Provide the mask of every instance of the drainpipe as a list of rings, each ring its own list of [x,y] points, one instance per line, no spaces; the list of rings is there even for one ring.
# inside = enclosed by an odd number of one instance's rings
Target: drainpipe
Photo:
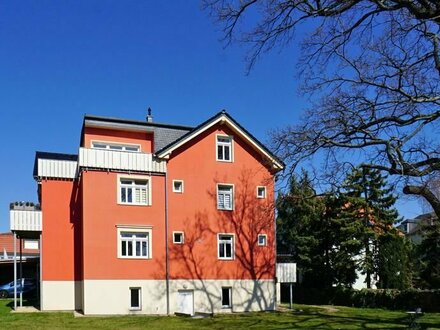
[[[166,299],[167,315],[171,314],[170,313],[170,300],[169,279],[169,259],[168,234],[169,230],[168,225],[168,175],[166,171],[165,174],[165,241],[166,257],[165,261],[166,267]]]

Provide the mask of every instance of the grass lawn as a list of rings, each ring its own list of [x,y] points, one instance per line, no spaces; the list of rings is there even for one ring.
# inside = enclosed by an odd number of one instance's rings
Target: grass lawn
[[[306,329],[403,329],[408,327],[408,320],[405,313],[378,309],[363,309],[333,306],[320,306],[294,305],[296,311],[285,310],[277,312],[218,315],[212,318],[196,319],[172,316],[168,317],[148,316],[81,317],[74,317],[72,313],[47,312],[39,313],[11,313],[12,300],[8,299],[0,300],[0,329],[7,329],[127,329],[203,329]],[[420,329],[440,329],[440,313],[428,313],[419,318]]]

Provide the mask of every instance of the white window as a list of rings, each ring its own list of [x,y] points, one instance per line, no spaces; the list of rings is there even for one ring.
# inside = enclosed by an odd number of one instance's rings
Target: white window
[[[233,185],[219,184],[217,187],[217,208],[221,210],[232,210],[233,208],[233,187],[234,189]]]
[[[143,179],[119,178],[119,203],[123,204],[144,205],[150,205],[150,198],[149,193],[150,187],[148,179]]]
[[[141,310],[141,288],[137,287],[137,288],[132,287],[131,289],[130,287],[130,310]]]
[[[257,198],[261,198],[262,199],[266,198],[266,187],[264,186],[258,186],[257,189]]]
[[[103,142],[93,141],[92,144],[92,148],[97,149],[103,149],[117,151],[140,152],[140,145],[132,144],[125,144],[113,143]]]
[[[222,308],[231,308],[232,306],[232,288],[230,287],[222,287],[222,292],[221,296]]]
[[[266,246],[267,244],[267,235],[265,234],[259,234],[258,237],[258,245],[261,246]]]
[[[231,234],[219,234],[218,237],[218,257],[219,259],[230,260],[234,259],[234,236]]]
[[[151,249],[152,245],[151,238],[151,228],[143,228],[126,226],[122,226],[118,228],[118,258],[137,259],[150,259],[152,256]]]
[[[217,160],[220,161],[232,162],[233,157],[232,150],[232,137],[228,136],[217,136],[217,141],[216,145],[217,149],[216,153],[217,155]]]
[[[182,180],[173,180],[173,192],[178,193],[183,193],[184,185]]]
[[[176,244],[183,244],[184,242],[184,234],[185,233],[181,232],[174,231],[173,234],[173,243]]]
[[[24,249],[34,250],[38,250],[39,248],[39,240],[27,239],[25,239],[24,242]]]

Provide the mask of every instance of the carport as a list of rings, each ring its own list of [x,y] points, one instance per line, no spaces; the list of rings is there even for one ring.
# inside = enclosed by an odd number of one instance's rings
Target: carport
[[[38,240],[39,248],[39,259],[41,262],[41,242],[42,220],[42,213],[39,206],[29,202],[18,202],[10,204],[10,229],[13,234],[14,240],[14,254],[13,258],[14,266],[14,283],[17,283],[17,279],[19,278],[23,279],[23,261],[22,240],[27,239]],[[19,307],[23,307],[23,294],[21,291],[18,297],[17,285],[14,285],[14,311]],[[40,291],[39,289],[41,280],[41,267],[38,267],[36,271],[37,289],[37,296],[39,301],[38,306],[41,302]],[[17,240],[20,240],[19,251],[17,251]]]

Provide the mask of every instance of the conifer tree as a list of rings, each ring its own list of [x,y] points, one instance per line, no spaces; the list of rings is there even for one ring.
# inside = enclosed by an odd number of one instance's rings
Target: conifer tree
[[[321,198],[317,198],[309,178],[307,172],[303,171],[299,177],[291,176],[289,190],[286,194],[281,193],[278,197],[277,202],[277,253],[288,253],[292,255],[293,260],[297,263],[297,267],[302,277],[303,285],[312,287],[317,286],[325,287],[332,284],[330,279],[323,279],[323,276],[327,276],[330,272],[322,271],[326,267],[325,256],[322,250],[321,229],[321,219],[324,209],[324,205]]]
[[[422,281],[421,285],[425,288],[434,289],[440,289],[440,223],[437,221],[432,221],[432,223],[422,226],[423,239],[421,243],[417,248],[419,257],[419,276]]]
[[[383,272],[377,268],[383,266],[379,261],[381,253],[386,253],[379,250],[378,238],[386,234],[398,233],[393,230],[393,225],[398,219],[398,213],[394,206],[396,198],[392,193],[392,188],[387,186],[385,177],[381,175],[381,171],[363,168],[356,168],[348,175],[344,185],[346,204],[341,216],[346,219],[351,218],[356,225],[352,224],[359,229],[359,236],[353,239],[359,239],[363,245],[361,253],[359,255],[359,270],[366,275],[366,280],[367,288],[371,288],[372,282],[373,274]]]

